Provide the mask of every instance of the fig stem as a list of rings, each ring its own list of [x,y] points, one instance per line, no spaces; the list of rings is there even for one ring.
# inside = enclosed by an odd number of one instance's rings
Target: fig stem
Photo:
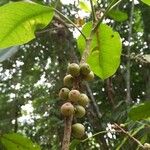
[[[64,134],[63,139],[62,146],[61,150],[69,150],[70,142],[71,133],[72,127],[73,115],[72,115],[68,117],[65,117],[64,122]],[[75,90],[79,90],[79,84],[80,80],[79,82],[80,79],[77,77],[76,77],[73,83],[73,85],[72,90],[77,89]]]
[[[72,115],[68,117],[65,117],[64,122],[64,126],[65,124],[64,129],[64,136],[62,145],[62,149],[60,150],[69,150],[70,141],[71,133],[71,129],[72,125],[73,115]]]

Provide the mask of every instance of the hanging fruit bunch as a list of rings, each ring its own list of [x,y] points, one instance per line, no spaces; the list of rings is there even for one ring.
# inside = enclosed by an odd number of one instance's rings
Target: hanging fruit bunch
[[[64,104],[61,107],[61,114],[66,118],[71,116],[74,118],[82,118],[86,114],[86,110],[85,109],[89,103],[89,99],[87,95],[85,93],[81,93],[81,89],[80,86],[83,80],[84,81],[90,81],[94,79],[94,74],[90,69],[89,65],[87,63],[83,63],[80,65],[79,65],[75,63],[72,63],[68,65],[67,70],[67,75],[63,78],[64,86],[60,91],[59,94],[59,98],[62,100],[64,100]],[[72,135],[76,138],[81,138],[84,136],[85,132],[85,127],[80,123],[76,123],[72,125]]]

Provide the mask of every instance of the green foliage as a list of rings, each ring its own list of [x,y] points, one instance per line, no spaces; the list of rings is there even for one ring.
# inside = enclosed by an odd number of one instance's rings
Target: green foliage
[[[127,13],[124,12],[119,10],[113,10],[115,9],[111,10],[108,14],[108,16],[116,21],[120,22],[124,21],[128,19],[128,17]]]
[[[129,117],[133,120],[137,120],[146,119],[150,117],[150,102],[148,101],[144,103],[142,103],[140,104],[132,107],[129,112]]]
[[[78,144],[79,145],[81,142],[81,140],[75,139],[73,140],[72,140],[70,144],[70,148],[69,149],[71,150],[75,150]]]
[[[150,0],[141,0],[142,2],[150,6]]]
[[[68,63],[75,61],[74,58],[80,58],[78,54],[74,55],[77,49],[76,43],[73,41],[77,40],[71,35],[70,30],[63,28],[63,24],[54,18],[53,24],[49,25],[47,30],[37,35],[36,39],[27,44],[20,46],[18,51],[15,55],[11,49],[1,50],[0,57],[3,61],[0,65],[0,88],[1,92],[0,97],[0,128],[1,136],[14,131],[23,132],[28,137],[39,144],[43,150],[57,150],[61,149],[61,144],[63,136],[63,119],[59,111],[62,101],[58,100],[58,95],[59,91],[62,86],[63,78],[66,72],[66,67]],[[106,124],[117,122],[118,124],[125,123],[125,130],[137,139],[143,144],[150,141],[149,126],[149,120],[131,121],[127,114],[128,107],[125,100],[126,94],[126,64],[128,60],[125,56],[126,56],[128,37],[128,33],[129,25],[128,20],[121,23],[114,20],[113,22],[107,18],[106,21],[109,26],[113,26],[114,30],[118,31],[122,38],[123,46],[123,52],[121,64],[113,78],[109,78],[112,82],[112,103],[110,102],[109,91],[107,88],[107,80],[103,81],[96,77],[90,86],[98,108],[101,114],[103,114],[101,120],[97,116],[97,112],[92,102],[90,102],[90,106],[84,120],[80,120],[84,125],[87,130],[86,133],[85,138],[101,131],[105,131],[108,126]],[[145,43],[149,38],[149,10],[147,5],[136,4],[134,12],[132,40],[131,51],[145,60],[149,61],[149,45]],[[116,150],[117,148],[125,150],[129,150],[138,149],[138,145],[127,136],[119,132],[114,134],[114,131],[112,137],[105,133],[97,135],[84,142],[72,139],[70,146],[73,150],[100,149],[109,149]],[[149,91],[150,87],[149,64],[141,63],[132,57],[131,62],[131,97],[135,104],[140,100],[141,104],[143,99],[149,99]],[[74,21],[75,15],[71,13],[79,10],[74,4],[66,5],[60,4],[56,6],[67,16]],[[130,14],[131,6],[131,2],[122,1],[118,7],[118,9]],[[110,0],[108,1],[97,1],[99,5],[95,6],[97,12],[109,5]],[[30,103],[34,109],[29,115],[27,111],[22,109],[25,105]],[[99,51],[95,45],[97,45],[97,40],[93,48],[91,44],[91,52],[95,52]],[[83,51],[85,47],[85,42],[83,38],[80,46],[82,47],[81,51]],[[86,28],[84,33],[88,38],[90,29]],[[86,16],[84,21],[91,20],[92,16]],[[40,0],[32,0],[32,1],[44,4],[44,1]],[[0,5],[4,5],[7,0],[0,0]],[[0,150],[4,150],[5,149],[0,141]],[[52,0],[49,3],[54,6],[56,1]],[[114,45],[110,44],[111,48],[116,47],[115,42]],[[20,88],[15,89],[17,84],[20,84]],[[10,97],[13,93],[16,97]],[[29,116],[30,120],[25,121]],[[19,118],[26,118],[23,121]],[[88,94],[89,98],[91,99],[89,92]],[[140,13],[142,9],[144,13]],[[9,60],[5,60],[5,58],[9,58]],[[18,122],[14,121],[18,118]],[[15,13],[14,8],[12,13]],[[91,23],[88,27],[91,28]],[[4,57],[8,55],[10,57]],[[114,56],[110,56],[111,59]]]
[[[91,51],[90,55],[87,60],[90,66],[92,71],[98,76],[103,79],[105,79],[109,77],[115,73],[120,63],[121,47],[122,47],[121,42],[120,36],[119,36],[118,32],[114,32],[112,29],[112,28],[105,24],[101,24],[98,30],[94,36],[92,40],[92,44],[90,46]],[[85,41],[81,35],[80,35],[77,42],[78,42],[78,46],[81,53],[82,53],[85,48]],[[85,25],[82,30],[84,34],[88,37],[92,28],[92,23],[90,22],[86,24]]]
[[[46,26],[47,26],[50,21],[52,20],[53,16],[53,12],[52,8],[43,6],[38,4],[23,2],[18,2],[14,3],[10,3],[1,7],[0,8],[0,18],[1,22],[0,27],[0,48],[10,47],[11,46],[16,45],[20,45],[28,42],[34,38],[35,38],[34,32],[37,30],[42,29]]]
[[[19,134],[15,133],[11,133],[9,134],[5,134],[1,137],[1,141],[4,146],[7,150],[19,150],[17,149],[22,150],[40,150],[40,147],[35,143],[31,143],[33,142],[29,139]]]
[[[79,7],[84,11],[89,13],[90,11],[91,13],[91,9],[89,5],[85,2],[80,0],[79,3]]]

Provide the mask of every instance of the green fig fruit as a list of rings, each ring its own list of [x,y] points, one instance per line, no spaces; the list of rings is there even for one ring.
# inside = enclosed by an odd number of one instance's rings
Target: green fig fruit
[[[77,90],[71,90],[69,93],[69,101],[76,103],[78,102],[80,96],[80,92]]]
[[[78,118],[82,118],[86,113],[85,108],[83,106],[77,105],[75,107],[75,116]]]
[[[78,101],[79,105],[82,105],[83,107],[87,107],[85,106],[89,103],[89,99],[87,95],[83,93],[82,94],[81,93]]]
[[[62,88],[59,93],[59,98],[63,100],[67,100],[68,98],[68,97],[70,90],[67,88]]]
[[[91,70],[90,71],[90,66],[86,63],[84,63],[80,65],[80,70],[81,74],[86,75],[88,75],[89,74]]]
[[[84,80],[88,81],[92,81],[94,78],[94,74],[92,70],[91,72],[83,77],[84,79]]]
[[[150,150],[150,144],[148,143],[144,143],[144,149],[146,150]]]
[[[62,115],[67,117],[73,115],[74,113],[74,106],[69,102],[66,103],[61,106],[61,113],[64,114]]]
[[[75,77],[79,76],[80,72],[80,68],[78,64],[74,63],[72,63],[68,65],[67,72],[73,76],[74,77]]]
[[[70,75],[66,75],[63,80],[64,86],[71,87],[73,84],[73,79],[72,75],[68,74]]]
[[[76,123],[72,125],[72,134],[75,138],[79,138],[79,139],[83,137],[85,133],[85,128],[82,124],[78,123]]]

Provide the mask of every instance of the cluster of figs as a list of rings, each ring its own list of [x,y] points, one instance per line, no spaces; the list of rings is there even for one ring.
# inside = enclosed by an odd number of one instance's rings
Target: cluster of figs
[[[60,99],[65,101],[65,102],[61,107],[61,113],[64,117],[68,117],[73,116],[77,118],[81,118],[86,114],[86,110],[85,109],[87,106],[89,102],[89,99],[87,95],[83,93],[82,93],[77,89],[73,87],[74,83],[75,82],[79,81],[80,82],[84,80],[86,81],[90,81],[94,79],[94,74],[90,69],[89,65],[87,63],[83,63],[80,65],[79,65],[75,63],[72,63],[68,65],[67,70],[67,75],[63,78],[64,86],[61,90],[60,89],[59,96]],[[80,123],[76,123],[72,125],[72,135],[76,138],[81,138],[84,136],[85,132],[85,127]],[[70,90],[71,86],[73,88]]]

